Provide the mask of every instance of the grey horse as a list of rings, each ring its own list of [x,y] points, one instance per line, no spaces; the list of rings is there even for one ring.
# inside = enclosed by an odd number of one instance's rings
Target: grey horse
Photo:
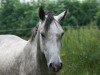
[[[67,13],[67,11],[62,12],[62,13],[57,16],[55,16],[50,12],[49,11],[46,15],[42,7],[40,7],[39,10],[39,21],[35,28],[33,28],[33,30],[31,38],[27,41],[17,36],[13,35],[0,35],[0,75],[58,75],[60,70],[61,70],[62,66],[62,62],[60,56],[61,42],[64,31],[63,30],[59,23],[66,15]]]

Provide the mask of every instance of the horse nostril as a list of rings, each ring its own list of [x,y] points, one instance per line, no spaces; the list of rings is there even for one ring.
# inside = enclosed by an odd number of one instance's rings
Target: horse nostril
[[[62,69],[63,65],[64,64],[60,63],[60,67],[58,68]]]
[[[61,69],[62,69],[63,64],[61,63],[58,64],[50,63],[49,67],[52,71],[56,72],[60,70]]]
[[[53,63],[50,63],[49,67],[51,67],[49,68],[53,67]]]

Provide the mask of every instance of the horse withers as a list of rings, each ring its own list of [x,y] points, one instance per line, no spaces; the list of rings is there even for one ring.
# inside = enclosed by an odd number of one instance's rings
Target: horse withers
[[[17,36],[13,35],[0,35],[0,75],[58,75],[60,70],[61,70],[63,64],[62,63],[60,56],[61,42],[64,31],[63,30],[59,23],[65,17],[67,13],[67,11],[62,12],[62,13],[57,16],[55,16],[50,12],[49,11],[46,15],[42,7],[40,7],[39,10],[39,21],[35,28],[33,28],[32,36],[31,37],[28,41],[24,40]]]

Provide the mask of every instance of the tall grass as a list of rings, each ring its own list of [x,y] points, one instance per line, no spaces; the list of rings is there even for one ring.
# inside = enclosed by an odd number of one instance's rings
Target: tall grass
[[[63,35],[62,50],[61,54],[63,62],[64,63],[63,68],[61,72],[61,75],[100,75],[100,30],[96,27],[83,27],[79,28],[68,28],[65,32],[64,37]]]

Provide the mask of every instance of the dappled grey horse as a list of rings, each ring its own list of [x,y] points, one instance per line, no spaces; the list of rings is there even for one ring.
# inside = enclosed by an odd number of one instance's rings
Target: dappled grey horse
[[[40,7],[39,10],[39,17],[40,19],[37,25],[33,30],[31,38],[27,41],[22,39],[17,36],[13,35],[0,35],[0,75],[58,75],[60,70],[61,70],[62,66],[62,62],[60,58],[60,54],[61,42],[64,31],[63,30],[59,23],[65,16],[67,13],[67,11],[62,12],[62,13],[57,16],[55,16],[50,12],[46,14],[45,13],[42,7]]]

